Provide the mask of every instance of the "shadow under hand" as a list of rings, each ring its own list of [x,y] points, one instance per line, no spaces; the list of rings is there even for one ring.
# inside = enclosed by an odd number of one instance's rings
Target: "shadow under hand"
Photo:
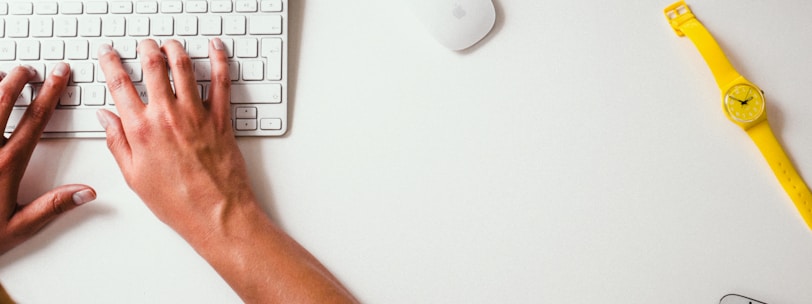
[[[61,237],[69,233],[91,219],[96,217],[109,215],[114,213],[114,209],[106,205],[102,202],[96,201],[74,209],[60,216],[48,225],[35,236],[0,257],[0,268],[4,268],[48,247]]]

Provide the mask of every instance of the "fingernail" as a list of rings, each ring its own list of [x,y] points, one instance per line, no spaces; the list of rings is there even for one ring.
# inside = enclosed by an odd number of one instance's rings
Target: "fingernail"
[[[67,75],[69,71],[69,68],[67,64],[63,63],[59,63],[54,66],[52,73],[52,75],[62,77]]]
[[[106,130],[108,126],[109,122],[106,117],[102,112],[102,110],[99,110],[96,112],[97,118],[101,126]]]
[[[107,44],[102,44],[99,48],[98,53],[98,57],[101,57],[113,51],[112,46]]]
[[[96,196],[94,192],[90,190],[82,190],[73,194],[72,197],[73,202],[77,205],[82,205],[96,199]]]
[[[223,50],[225,47],[222,41],[218,38],[213,38],[212,41],[213,45],[216,50]]]

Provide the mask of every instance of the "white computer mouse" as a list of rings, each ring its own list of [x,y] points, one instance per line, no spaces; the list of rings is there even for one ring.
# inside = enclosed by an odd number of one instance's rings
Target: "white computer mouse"
[[[450,49],[457,51],[467,49],[486,37],[495,24],[496,16],[495,8],[492,0],[404,0],[410,3],[415,13],[429,31],[441,44]]]

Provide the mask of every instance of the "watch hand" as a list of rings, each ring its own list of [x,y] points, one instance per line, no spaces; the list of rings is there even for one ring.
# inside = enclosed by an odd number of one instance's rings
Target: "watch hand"
[[[742,101],[743,103],[743,101],[736,98],[732,96],[729,96],[730,98],[741,103]]]

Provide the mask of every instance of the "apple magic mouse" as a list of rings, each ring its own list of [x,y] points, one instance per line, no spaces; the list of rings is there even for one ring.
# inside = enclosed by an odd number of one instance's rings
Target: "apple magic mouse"
[[[494,26],[496,18],[495,8],[492,0],[405,0],[410,3],[415,13],[439,43],[452,50],[458,51],[471,47],[484,38]]]

